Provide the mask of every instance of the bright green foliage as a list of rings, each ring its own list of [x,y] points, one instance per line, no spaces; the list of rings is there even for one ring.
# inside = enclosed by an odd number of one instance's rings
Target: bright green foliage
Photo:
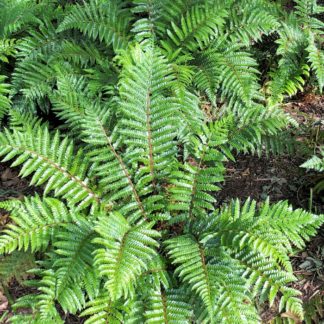
[[[319,156],[315,155],[301,165],[301,167],[311,170],[314,170],[319,172],[320,173],[320,177],[319,180],[314,187],[315,191],[320,192],[324,190],[324,181],[322,175],[322,174],[324,171],[324,148],[321,148],[320,153],[319,151]]]
[[[298,291],[289,287],[296,280],[288,257],[302,247],[324,221],[323,217],[300,210],[293,210],[286,201],[277,204],[234,201],[222,207],[217,204],[217,193],[224,179],[225,163],[239,153],[279,153],[290,145],[281,140],[288,126],[298,126],[276,105],[287,95],[295,94],[313,70],[321,88],[323,68],[318,36],[321,28],[315,17],[317,12],[300,2],[289,16],[280,5],[268,0],[233,1],[207,0],[122,1],[87,0],[83,1],[22,1],[0,2],[1,8],[8,16],[0,28],[3,37],[0,58],[4,71],[12,71],[9,88],[1,77],[0,96],[1,117],[9,113],[0,135],[0,157],[20,169],[20,176],[29,178],[31,185],[43,187],[43,195],[1,202],[0,207],[10,211],[10,221],[0,232],[0,272],[8,282],[8,269],[29,269],[26,284],[38,290],[15,301],[12,323],[62,323],[70,313],[84,318],[86,323],[259,323],[258,305],[280,299],[280,312],[287,311],[302,319],[303,309]],[[266,71],[261,71],[263,40],[274,36],[278,31],[277,52]],[[53,114],[56,124],[37,117],[38,110]],[[17,262],[22,255],[33,262]]]
[[[7,113],[10,108],[10,100],[8,96],[8,95],[10,92],[10,88],[8,84],[3,82],[7,78],[3,76],[0,76],[0,121],[6,113]]]

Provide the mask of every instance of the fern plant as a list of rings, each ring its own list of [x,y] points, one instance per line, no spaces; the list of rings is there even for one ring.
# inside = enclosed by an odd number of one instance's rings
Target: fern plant
[[[278,109],[255,106],[237,114],[229,113],[220,119],[209,122],[198,116],[193,120],[184,116],[196,114],[198,98],[182,106],[183,99],[175,86],[177,79],[171,64],[158,47],[150,46],[143,49],[135,45],[119,56],[121,71],[119,82],[119,95],[108,102],[84,100],[90,104],[79,107],[79,111],[65,109],[61,114],[75,141],[48,126],[33,116],[12,111],[10,115],[10,127],[0,134],[0,153],[4,161],[12,160],[12,166],[21,166],[20,176],[29,177],[31,184],[44,186],[44,195],[2,202],[0,206],[11,212],[11,222],[0,234],[0,252],[5,255],[22,251],[43,256],[29,272],[33,276],[28,284],[37,287],[38,293],[21,297],[15,305],[15,309],[31,307],[31,314],[17,314],[11,321],[51,322],[56,323],[63,322],[57,305],[65,312],[87,317],[85,323],[128,322],[178,322],[235,323],[239,321],[255,323],[259,320],[256,305],[267,300],[272,304],[277,296],[281,299],[280,307],[302,318],[303,312],[299,293],[288,285],[295,280],[288,257],[297,248],[301,248],[322,222],[323,218],[301,210],[293,210],[286,201],[271,205],[268,201],[259,206],[253,201],[234,201],[227,206],[216,208],[214,195],[223,179],[225,161],[233,158],[233,151],[250,151],[259,147],[263,137],[274,135],[289,124],[289,118]]]
[[[67,77],[83,77],[90,81],[90,88],[94,96],[106,96],[116,92],[116,86],[121,69],[115,54],[135,42],[145,45],[152,42],[159,46],[163,54],[169,61],[176,76],[178,92],[188,89],[207,97],[214,107],[224,110],[239,109],[246,105],[267,101],[272,105],[282,101],[287,95],[292,96],[302,89],[311,74],[315,76],[320,92],[324,85],[323,52],[321,45],[322,23],[318,17],[324,9],[314,0],[300,1],[296,0],[294,10],[288,14],[283,5],[267,0],[225,0],[174,1],[136,0],[130,1],[116,0],[107,2],[102,0],[89,0],[72,4],[68,0],[54,1],[15,0],[1,3],[2,13],[0,60],[12,78],[13,88],[12,98],[15,109],[35,112],[40,109],[47,112],[55,106],[57,86]],[[266,38],[271,39],[276,50],[271,54],[271,62],[260,77],[261,56],[270,55],[259,50],[260,45]]]
[[[299,209],[295,210],[286,202],[277,203],[234,200],[226,206],[218,206],[215,193],[222,188],[226,161],[235,159],[235,153],[276,152],[284,145],[277,139],[287,127],[296,124],[280,108],[274,94],[266,93],[260,81],[258,62],[253,56],[253,45],[282,27],[283,9],[272,2],[263,0],[239,1],[228,0],[114,1],[91,0],[80,3],[24,0],[12,3],[29,5],[33,19],[26,21],[25,31],[9,27],[14,33],[23,34],[15,46],[15,62],[3,62],[13,66],[8,104],[8,123],[0,134],[0,156],[14,167],[20,167],[20,176],[29,178],[32,185],[41,186],[44,194],[1,202],[0,207],[10,211],[11,220],[0,234],[0,252],[5,263],[2,273],[9,269],[18,255],[35,256],[35,265],[30,267],[25,284],[37,291],[19,298],[13,306],[15,315],[10,319],[12,323],[63,323],[68,313],[83,317],[86,323],[259,323],[259,304],[280,300],[280,311],[289,311],[302,320],[303,309],[299,294],[290,284],[296,280],[288,257],[302,247],[323,222],[324,218]],[[35,111],[52,112],[57,120],[56,126],[37,117]],[[212,114],[204,114],[202,100],[207,100]]]
[[[324,179],[322,179],[322,174],[324,171],[324,149],[322,148],[321,147],[319,154],[312,157],[300,166],[309,170],[313,170],[318,172],[321,174],[320,175],[319,179],[314,188],[315,191],[318,192],[324,190]]]

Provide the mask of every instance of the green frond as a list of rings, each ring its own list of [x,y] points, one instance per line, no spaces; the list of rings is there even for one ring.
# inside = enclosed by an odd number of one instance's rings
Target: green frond
[[[40,312],[37,308],[38,304],[39,295],[33,294],[31,295],[25,295],[21,297],[14,303],[12,307],[14,311],[14,313],[10,320],[11,323],[19,324],[25,322],[31,324],[40,324],[44,323],[44,318]],[[63,324],[64,322],[59,315],[56,309],[53,306],[50,312],[47,313],[48,317],[46,319],[46,323],[53,324]],[[27,309],[32,309],[31,313],[23,312]]]
[[[278,19],[271,9],[272,5],[262,0],[253,0],[247,2],[243,1],[233,2],[228,19],[228,25],[225,31],[225,36],[232,43],[239,41],[246,46],[250,46],[254,42],[260,41],[263,35],[268,35],[278,29],[279,27]]]
[[[7,38],[12,35],[13,35],[23,29],[26,25],[31,24],[36,22],[37,20],[35,13],[37,7],[34,3],[33,6],[30,1],[22,0],[24,1],[18,0],[14,0],[12,1],[1,1],[0,6],[1,10],[0,17],[0,37],[3,39]]]
[[[101,217],[94,228],[99,235],[93,242],[103,246],[95,251],[95,264],[98,268],[101,276],[106,278],[105,286],[108,290],[112,300],[116,300],[123,296],[128,297],[133,295],[133,289],[136,284],[136,280],[142,272],[148,268],[148,263],[156,254],[155,248],[159,245],[155,239],[161,235],[158,232],[152,229],[153,223],[142,223],[137,225],[131,226],[121,214],[114,212],[108,216]]]
[[[105,59],[104,55],[96,45],[91,42],[83,40],[82,41],[78,40],[70,39],[72,40],[66,40],[62,42],[60,52],[53,56],[55,59],[62,60],[60,59],[66,60],[72,63],[85,68],[97,63],[102,63]]]
[[[17,66],[20,67],[29,62],[33,62],[37,61],[41,59],[50,60],[52,55],[57,52],[61,51],[61,44],[62,40],[56,32],[55,27],[51,21],[46,21],[39,26],[39,31],[34,30],[30,31],[28,36],[23,38],[18,44],[17,47],[18,52],[16,56],[18,60]]]
[[[42,119],[39,118],[34,114],[28,112],[24,112],[24,114],[21,113],[13,109],[11,109],[9,113],[10,123],[10,127],[16,130],[17,131],[22,132],[26,130],[26,129],[33,130],[40,128],[45,125],[48,126],[48,123],[44,123]]]
[[[140,171],[142,174],[146,174],[147,182],[151,181],[155,186],[157,180],[165,177],[168,169],[173,163],[176,152],[175,149],[175,142],[178,120],[176,116],[177,110],[177,106],[174,98],[166,95],[170,89],[174,80],[170,66],[164,57],[159,54],[159,51],[149,49],[145,52],[138,48],[138,52],[134,52],[134,62],[125,65],[122,74],[122,78],[120,82],[120,111],[122,115],[118,127],[118,132],[123,138],[123,142],[137,155],[135,158],[139,163],[144,164]]]
[[[258,76],[257,63],[250,53],[241,50],[239,45],[224,46],[224,44],[216,44],[208,50],[200,54],[197,59],[201,62],[203,70],[206,69],[217,73],[216,77],[209,74],[209,78],[215,79],[211,82],[212,87],[210,91],[214,89],[218,90],[218,87],[221,91],[221,97],[236,100],[242,100],[245,104],[250,105],[252,100],[258,98],[259,94]],[[205,84],[198,85],[201,89]],[[208,75],[207,71],[204,75]]]
[[[257,152],[260,156],[264,152],[268,153],[278,154],[285,150],[286,145],[288,150],[293,144],[289,148],[289,141],[286,135],[280,142],[281,138],[279,134],[285,130],[290,125],[296,126],[296,123],[278,107],[265,107],[262,105],[253,105],[255,106],[241,109],[236,112],[232,119],[229,119],[228,130],[228,138],[229,150],[235,149],[238,152],[248,153],[247,152],[253,153]]]
[[[0,61],[7,63],[9,63],[8,56],[15,56],[16,52],[16,39],[1,39],[0,42]]]
[[[122,302],[118,301],[113,301],[110,297],[108,292],[104,291],[95,299],[88,302],[85,310],[81,314],[82,317],[88,317],[84,323],[87,324],[104,324],[106,323],[119,324],[123,322],[123,311],[125,308]]]
[[[277,54],[280,58],[278,62],[278,66],[270,74],[271,78],[268,91],[271,96],[270,101],[274,103],[282,101],[284,95],[293,96],[300,90],[302,91],[305,81],[309,76],[310,64],[317,75],[321,89],[322,87],[322,79],[321,72],[323,64],[320,51],[317,48],[312,37],[313,33],[307,30],[303,31],[301,26],[298,23],[298,19],[292,15],[290,15],[288,21],[282,24],[282,27],[279,31],[280,38],[275,42],[278,44]]]
[[[53,110],[60,120],[64,121],[64,122],[71,133],[76,136],[81,137],[82,125],[82,118],[84,118],[86,108],[93,105],[93,98],[90,97],[88,88],[88,84],[84,77],[77,77],[73,75],[63,75],[58,77],[57,82],[57,90],[50,95],[50,99],[53,106]]]
[[[227,12],[220,6],[215,3],[209,6],[207,2],[205,6],[198,4],[192,7],[181,18],[179,26],[172,21],[171,22],[172,30],[168,28],[167,33],[170,40],[168,41],[162,41],[163,47],[171,47],[182,48],[186,50],[192,51],[205,48],[208,43],[218,35],[220,29],[225,22],[224,17],[227,17]]]
[[[26,251],[29,249],[33,252],[45,249],[52,240],[57,228],[64,226],[64,224],[75,222],[77,221],[77,216],[68,211],[62,202],[53,198],[45,198],[42,200],[37,196],[33,198],[27,198],[22,202],[18,201],[0,202],[1,209],[2,208],[11,210],[11,218],[13,222],[8,224],[1,233],[0,238],[0,250],[1,254],[6,253],[10,253],[16,250],[22,250]]]
[[[55,83],[57,74],[57,66],[53,65],[49,65],[45,59],[42,59],[38,61],[27,61],[23,64],[17,66],[13,74],[13,84],[16,89],[20,89],[20,92],[27,98],[33,100],[38,99],[42,99],[49,95],[52,91],[52,87]]]
[[[6,113],[7,113],[11,106],[11,101],[8,95],[10,94],[10,85],[6,83],[5,84],[6,77],[2,75],[0,75],[0,120],[2,120],[2,119]]]
[[[227,129],[222,127],[222,123],[215,122],[203,128],[198,136],[198,134],[191,139],[192,146],[189,151],[196,159],[195,163],[190,163],[190,160],[186,163],[180,166],[178,171],[173,172],[170,182],[171,185],[169,191],[171,195],[169,205],[170,211],[180,211],[185,214],[185,218],[190,219],[197,217],[206,217],[206,211],[214,209],[215,198],[210,193],[219,190],[219,187],[214,184],[223,181],[224,168],[223,163],[226,159],[226,155],[218,148],[227,141]]]
[[[85,110],[83,121],[83,141],[91,146],[91,152],[89,155],[92,162],[95,163],[94,171],[99,180],[100,187],[105,193],[109,194],[110,201],[128,201],[129,208],[125,208],[130,213],[132,213],[132,218],[135,219],[141,216],[145,218],[147,216],[145,208],[135,184],[129,167],[124,160],[115,144],[117,142],[116,133],[108,130],[110,120],[112,113],[110,108],[92,107]]]
[[[136,34],[135,37],[136,41],[144,44],[149,41],[155,40],[157,37],[156,33],[163,33],[165,26],[161,20],[163,3],[158,0],[133,0],[132,2],[135,7],[131,9],[133,13],[143,15],[144,17],[136,20],[131,31]]]
[[[84,157],[84,153],[81,149],[75,154],[73,143],[66,137],[62,142],[57,131],[53,136],[46,127],[40,127],[35,130],[27,130],[23,133],[14,130],[13,133],[6,129],[0,136],[0,156],[4,157],[3,161],[8,161],[14,159],[12,166],[16,166],[23,165],[19,175],[26,177],[32,174],[30,185],[41,185],[46,183],[44,191],[45,194],[53,190],[56,196],[60,196],[68,200],[69,205],[77,205],[78,209],[83,209],[90,205],[96,206],[101,200],[100,196],[89,183],[89,179],[87,176],[90,167],[88,159]]]
[[[91,243],[95,235],[95,233],[92,227],[92,223],[82,219],[81,219],[76,223],[68,224],[61,229],[55,236],[55,242],[53,243],[57,257],[53,263],[53,269],[55,269],[56,283],[56,294],[59,298],[67,288],[74,289],[75,286],[83,286],[84,281],[89,284],[84,286],[91,297],[95,297],[99,288],[98,285],[98,279],[91,282],[90,273],[95,271],[93,268],[93,252],[96,246]]]
[[[153,291],[148,300],[146,308],[144,315],[146,319],[145,323],[157,323],[161,324],[174,323],[191,323],[190,319],[192,315],[192,311],[190,306],[186,300],[184,292],[180,290],[170,290],[164,291],[160,289],[156,291]]]
[[[38,289],[40,292],[37,296],[37,302],[36,307],[40,315],[40,319],[44,321],[48,319],[60,322],[61,318],[59,314],[55,304],[55,300],[57,296],[56,289],[56,278],[55,274],[53,270],[45,270],[40,273],[42,277],[40,281]],[[85,306],[85,302],[84,297],[79,286],[75,286],[74,289],[67,287],[62,293],[59,297],[59,301],[62,307],[65,311],[71,307],[72,313],[74,313],[78,310],[80,310]]]
[[[289,260],[289,255],[293,250],[293,246],[300,248],[304,247],[304,242],[317,233],[316,229],[323,223],[323,217],[314,215],[300,209],[294,210],[285,202],[280,202],[270,207],[269,200],[257,210],[255,202],[247,200],[242,207],[237,200],[224,209],[216,213],[213,217],[215,227],[207,228],[207,233],[213,232],[213,234],[206,234],[202,242],[206,244],[215,244],[214,239],[218,239],[221,246],[226,249],[229,254],[242,269],[242,274],[252,288],[254,296],[259,295],[261,301],[269,300],[271,305],[277,294],[282,293],[282,305],[288,310],[294,310],[295,314],[302,318],[301,309],[301,300],[297,298],[299,292],[290,290],[288,285],[295,280]]]
[[[215,323],[240,323],[238,322],[247,323],[258,323],[260,320],[258,315],[250,293],[248,291],[248,285],[242,276],[241,270],[235,263],[228,260],[217,260],[210,268],[210,270],[215,279],[215,286],[217,292],[214,304],[214,319]],[[208,322],[208,314],[203,305],[198,303],[194,309],[195,315],[199,322]]]
[[[315,43],[313,34],[310,34],[309,41],[309,46],[305,49],[307,50],[309,55],[308,58],[309,61],[311,66],[314,71],[319,85],[320,90],[321,92],[324,86],[324,53]]]
[[[308,169],[312,169],[320,172],[324,172],[324,149],[322,149],[320,153],[320,156],[314,156],[302,164],[301,167]]]
[[[324,25],[323,21],[315,17],[314,16],[321,13],[321,6],[317,4],[318,0],[294,0],[295,4],[295,10],[296,14],[299,18],[303,24],[303,26],[312,30],[321,32],[322,28],[323,30]]]
[[[120,5],[120,1],[112,1],[106,2],[99,0],[93,0],[84,3],[82,6],[78,4],[74,6],[71,10],[65,17],[61,24],[59,25],[58,32],[61,32],[70,29],[76,29],[93,40],[98,40],[105,43],[107,46],[112,45],[115,51],[116,50],[126,47],[129,37],[127,33],[129,28],[130,18],[129,10],[124,8]]]
[[[173,264],[177,266],[175,273],[179,275],[182,280],[190,286],[190,289],[199,295],[205,305],[211,323],[213,322],[214,312],[213,305],[214,307],[215,292],[214,279],[207,263],[204,248],[194,237],[187,235],[189,236],[182,236],[171,239],[165,242],[168,252]]]
[[[157,255],[151,259],[148,263],[148,267],[146,271],[142,273],[138,281],[139,283],[138,288],[140,291],[140,295],[144,297],[151,295],[152,291],[160,290],[161,286],[165,290],[169,289],[172,285],[172,281],[169,273],[168,272],[167,261],[163,256]]]

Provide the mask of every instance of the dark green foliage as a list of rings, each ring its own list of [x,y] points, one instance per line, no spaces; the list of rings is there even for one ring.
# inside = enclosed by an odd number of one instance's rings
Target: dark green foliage
[[[8,122],[0,134],[0,154],[4,161],[11,161],[13,167],[20,166],[20,176],[29,178],[32,185],[44,187],[44,195],[0,202],[0,207],[11,211],[11,221],[0,233],[1,272],[4,282],[10,280],[7,269],[28,269],[29,279],[25,283],[38,291],[15,301],[12,323],[64,323],[62,313],[84,317],[86,323],[259,323],[258,305],[280,299],[280,311],[287,311],[302,319],[303,308],[298,291],[289,286],[296,280],[288,257],[314,235],[324,219],[303,210],[293,210],[286,201],[277,204],[233,201],[223,208],[217,205],[215,192],[221,189],[227,160],[233,160],[236,153],[281,153],[289,144],[282,141],[288,126],[298,126],[278,106],[281,100],[301,88],[310,72],[315,74],[320,90],[323,85],[323,53],[318,44],[322,26],[316,17],[323,9],[312,1],[297,1],[293,11],[289,16],[280,5],[264,0],[237,1],[204,0],[124,1],[120,0],[60,1],[17,1],[0,2],[7,17],[0,29],[3,37],[0,58],[10,80],[0,77],[0,118],[8,114]],[[261,73],[258,43],[278,33],[277,52],[263,77]],[[60,121],[58,129],[36,117],[38,110],[53,114]],[[34,262],[17,262],[21,255]],[[18,311],[28,308],[30,313]]]

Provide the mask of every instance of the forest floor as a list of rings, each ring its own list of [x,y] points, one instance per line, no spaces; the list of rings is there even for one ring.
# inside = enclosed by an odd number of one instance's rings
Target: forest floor
[[[324,197],[313,195],[311,200],[310,193],[318,175],[313,172],[308,172],[300,167],[306,158],[296,155],[290,156],[286,155],[282,156],[261,157],[240,155],[235,163],[229,162],[226,167],[225,182],[222,189],[217,196],[218,204],[222,204],[233,198],[239,198],[243,200],[250,197],[258,201],[262,201],[269,196],[271,201],[287,200],[296,208],[312,209],[313,212],[324,213]],[[302,292],[302,298],[306,305],[308,313],[313,322],[317,323],[324,318],[324,229],[321,229],[316,237],[312,239],[305,249],[292,258],[295,274],[299,279],[293,286]],[[297,135],[301,141],[305,141],[310,146],[317,143],[318,127],[313,125],[324,118],[324,97],[309,94],[288,103],[285,107],[286,111],[301,124],[300,130]],[[28,181],[20,178],[17,170],[10,169],[8,164],[0,165],[0,200],[4,200],[12,197],[19,198],[36,192],[40,193],[39,189],[28,187]],[[0,323],[6,323],[6,318],[10,317],[10,303],[4,293],[0,291]],[[20,296],[26,294],[26,289],[14,281],[9,286],[8,291],[12,300],[16,300]],[[271,321],[277,314],[276,304],[273,308],[263,307],[262,316],[264,323]],[[0,209],[0,230],[8,221],[8,213]],[[65,323],[82,323],[79,318],[67,317]],[[285,313],[280,316],[293,318],[292,314]]]

